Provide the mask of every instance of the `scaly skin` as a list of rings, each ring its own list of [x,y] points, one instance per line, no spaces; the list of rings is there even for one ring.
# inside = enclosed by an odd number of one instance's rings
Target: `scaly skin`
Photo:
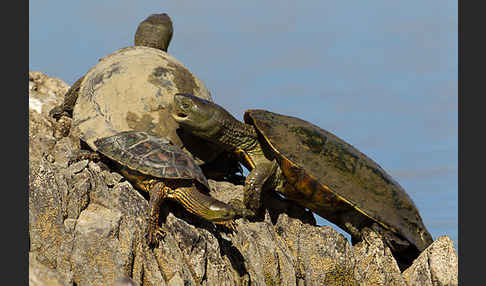
[[[228,112],[219,106],[215,104],[190,95],[185,95],[177,94],[174,98],[174,105],[172,108],[171,113],[175,120],[184,128],[188,130],[195,135],[217,144],[227,151],[235,153],[243,165],[251,171],[245,181],[244,192],[244,203],[246,207],[255,212],[260,209],[262,200],[261,195],[263,188],[269,189],[274,188],[281,189],[284,183],[283,175],[275,160],[267,156],[259,142],[257,133],[253,126],[240,122]]]
[[[148,17],[140,23],[135,34],[134,40],[135,46],[143,46],[155,48],[167,52],[169,44],[172,38],[173,34],[173,27],[172,22],[170,18],[165,12],[161,14],[153,14]]]
[[[136,172],[117,164],[118,171],[125,177],[138,189],[149,193],[150,197],[149,202],[150,209],[149,213],[147,229],[147,235],[148,243],[152,246],[157,245],[157,232],[159,225],[159,220],[160,206],[165,199],[170,199],[182,205],[186,210],[195,215],[213,223],[223,225],[233,230],[234,228],[233,220],[240,217],[245,217],[253,215],[250,211],[243,209],[238,209],[204,194],[198,190],[196,186],[187,186],[187,183],[175,180],[154,179]]]
[[[238,217],[239,212],[230,206],[211,197],[204,195],[194,187],[177,187],[171,188],[162,181],[150,180],[143,183],[150,195],[150,199],[149,203],[150,207],[150,212],[148,222],[147,231],[148,241],[150,245],[154,245],[158,242],[155,235],[159,225],[159,220],[160,206],[164,199],[169,199],[174,200],[183,206],[188,211],[199,217],[217,224],[222,224],[230,228],[233,227],[232,222],[233,219]]]

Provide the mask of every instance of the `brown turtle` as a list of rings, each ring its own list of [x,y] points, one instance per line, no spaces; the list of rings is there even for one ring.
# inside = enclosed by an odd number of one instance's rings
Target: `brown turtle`
[[[159,222],[159,209],[163,200],[170,199],[178,202],[188,211],[200,217],[212,222],[230,225],[232,219],[252,213],[244,209],[240,210],[208,196],[209,186],[205,176],[195,161],[178,147],[172,144],[168,139],[151,135],[145,132],[129,131],[124,131],[111,136],[97,139],[93,142],[99,153],[113,161],[117,170],[122,174],[139,190],[148,192],[150,196],[149,204],[150,208],[148,223],[148,242],[153,245],[156,241],[155,235]]]
[[[245,124],[239,121],[223,108],[209,101],[188,94],[177,94],[171,112],[176,121],[186,130],[219,146],[223,149],[236,154],[244,166],[251,171],[245,181],[245,205],[252,210],[259,210],[261,203],[261,190],[273,189],[335,224],[350,234],[354,243],[361,239],[361,231],[368,226],[381,233],[402,267],[410,264],[433,240],[426,228],[414,203],[399,184],[371,159],[346,142],[331,133],[303,120],[263,110],[247,110],[244,116]]]

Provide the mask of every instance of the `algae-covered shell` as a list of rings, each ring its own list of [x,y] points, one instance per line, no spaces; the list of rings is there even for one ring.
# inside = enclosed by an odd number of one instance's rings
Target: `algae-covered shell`
[[[331,133],[303,120],[263,110],[247,110],[244,116],[245,122],[254,126],[261,136],[263,143],[278,162],[288,184],[284,191],[286,196],[346,229],[346,220],[365,216],[374,221],[386,229],[398,234],[413,244],[420,251],[424,250],[433,240],[423,223],[422,219],[414,203],[400,185],[376,163],[351,145]]]

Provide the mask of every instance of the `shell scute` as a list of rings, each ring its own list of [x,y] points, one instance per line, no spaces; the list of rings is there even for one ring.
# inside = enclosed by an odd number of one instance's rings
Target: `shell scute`
[[[114,135],[98,139],[94,143],[100,153],[122,165],[142,174],[164,179],[178,179],[195,180],[205,186],[209,189],[208,183],[202,171],[192,158],[181,149],[173,144],[165,138],[151,135],[145,132],[135,131],[125,131]]]

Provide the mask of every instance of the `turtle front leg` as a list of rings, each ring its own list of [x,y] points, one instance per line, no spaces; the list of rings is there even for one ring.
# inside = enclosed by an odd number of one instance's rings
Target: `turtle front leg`
[[[154,180],[149,180],[151,181],[144,182],[144,186],[149,193],[150,197],[149,204],[150,209],[149,212],[147,230],[147,238],[149,246],[155,246],[158,242],[156,235],[159,224],[160,206],[162,202],[167,196],[167,194],[170,189],[162,182],[157,182]]]
[[[66,93],[64,99],[63,103],[62,103],[58,106],[57,106],[50,110],[49,115],[54,118],[58,120],[63,116],[68,116],[66,117],[72,118],[73,110],[78,97],[81,84],[84,78],[84,76],[83,76],[77,80],[70,88]]]
[[[249,209],[255,212],[261,207],[262,201],[262,190],[265,183],[276,171],[278,167],[278,163],[274,160],[272,161],[264,162],[257,164],[255,168],[250,172],[245,181],[244,190],[244,205]]]

